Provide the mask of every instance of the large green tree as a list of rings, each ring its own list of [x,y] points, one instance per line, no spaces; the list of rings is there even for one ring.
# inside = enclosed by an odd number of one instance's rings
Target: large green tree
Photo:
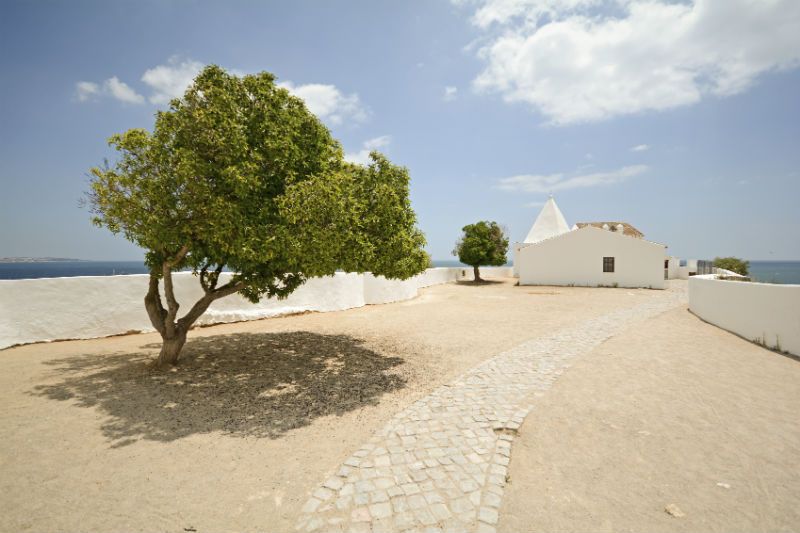
[[[460,262],[472,266],[474,270],[474,278],[476,282],[482,281],[479,270],[479,266],[500,266],[505,264],[509,241],[502,227],[495,222],[481,221],[467,225],[462,228],[463,234],[456,244],[453,255],[458,256]]]
[[[153,132],[135,128],[108,140],[119,153],[115,164],[91,169],[91,187],[88,196],[95,223],[123,236],[145,249],[150,275],[145,307],[151,322],[164,341],[156,364],[176,364],[190,328],[215,300],[238,292],[253,303],[264,297],[285,298],[310,277],[332,275],[338,270],[372,273],[405,280],[427,267],[424,240],[409,202],[409,176],[406,169],[394,165],[375,151],[367,167],[344,162],[341,146],[299,99],[275,84],[275,77],[267,72],[239,77],[211,65],[199,74],[183,97],[172,101],[167,111],[157,113]],[[189,267],[199,278],[204,294],[180,317],[171,273]],[[233,271],[232,277],[221,276],[223,269]]]

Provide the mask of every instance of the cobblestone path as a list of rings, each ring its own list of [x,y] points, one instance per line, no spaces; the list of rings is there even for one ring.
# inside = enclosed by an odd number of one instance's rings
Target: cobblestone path
[[[549,336],[532,339],[488,360],[400,412],[345,461],[336,473],[317,488],[304,506],[296,528],[300,531],[329,531],[380,532],[423,531],[494,532],[505,485],[513,438],[531,407],[531,397],[548,389],[576,357],[589,352],[605,340],[636,323],[675,307],[684,301],[684,291],[671,289],[653,300],[595,318]]]

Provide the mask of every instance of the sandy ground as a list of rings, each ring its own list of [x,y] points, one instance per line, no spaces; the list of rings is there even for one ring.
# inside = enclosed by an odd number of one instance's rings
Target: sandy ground
[[[150,334],[26,346],[0,351],[0,531],[290,531],[310,492],[395,412],[481,361],[526,340],[650,298],[664,298],[663,291],[612,289],[517,287],[510,281],[488,285],[453,284],[431,287],[413,301],[325,314],[311,314],[193,330],[182,364],[175,372],[149,373],[145,363],[156,354],[158,337]],[[513,447],[510,484],[501,514],[501,531],[564,530],[798,530],[800,442],[796,412],[800,393],[800,363],[760,348],[698,320],[681,308],[618,336],[582,358],[538,402]],[[662,511],[672,502],[687,515],[676,519]]]
[[[500,514],[499,531],[742,531],[800,531],[800,508],[796,503],[800,494],[800,362],[766,350],[697,319],[685,309],[675,309],[607,341],[570,368],[545,396],[539,397],[513,445],[510,481]],[[686,516],[676,518],[664,511],[672,503]]]
[[[322,314],[311,314],[204,328],[193,331],[184,352],[185,361],[175,372],[151,373],[145,364],[157,353],[158,335],[148,334],[17,347],[0,352],[0,531],[181,531],[193,528],[199,531],[290,531],[309,493],[395,412],[483,360],[528,339],[649,299],[665,297],[662,291],[611,289],[516,287],[508,280],[490,285],[450,284],[428,288],[414,301]]]

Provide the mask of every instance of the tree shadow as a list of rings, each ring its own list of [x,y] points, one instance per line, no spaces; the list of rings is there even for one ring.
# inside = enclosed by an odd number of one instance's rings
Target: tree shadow
[[[180,365],[172,370],[151,370],[152,353],[122,353],[105,356],[85,355],[50,361],[62,379],[58,383],[38,386],[30,393],[55,400],[70,400],[82,407],[97,407],[111,418],[100,427],[116,448],[140,439],[170,441],[194,434],[219,431],[229,435],[277,438],[289,430],[310,424],[316,417],[341,414],[363,406],[376,404],[382,394],[405,387],[405,379],[388,371],[404,362],[400,357],[387,357],[363,346],[363,341],[346,335],[325,335],[302,331],[281,333],[240,333],[190,339],[184,347]],[[158,348],[157,344],[142,348]]]
[[[482,279],[481,281],[469,280],[457,280],[455,285],[468,286],[477,286],[494,285],[503,284],[506,282],[502,280],[490,279]]]

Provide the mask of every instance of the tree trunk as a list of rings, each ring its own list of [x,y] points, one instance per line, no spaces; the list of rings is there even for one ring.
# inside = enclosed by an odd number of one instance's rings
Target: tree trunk
[[[188,246],[184,246],[172,260],[163,262],[159,270],[151,268],[148,292],[144,300],[146,310],[153,326],[162,335],[162,345],[159,356],[155,363],[156,367],[174,366],[178,363],[181,351],[186,341],[188,332],[197,319],[202,315],[215,300],[238,292],[246,285],[242,282],[235,279],[220,288],[215,287],[224,265],[219,265],[208,280],[206,276],[207,272],[205,266],[201,273],[201,286],[206,294],[197,301],[186,315],[178,320],[177,316],[180,306],[175,297],[172,276],[172,268],[180,262],[188,253]],[[159,289],[160,276],[163,280],[167,309],[163,306]]]
[[[163,337],[162,345],[160,353],[156,363],[156,367],[165,367],[169,365],[173,366],[177,365],[180,353],[186,341],[187,335],[185,331],[178,330],[172,338]]]
[[[483,281],[480,276],[479,270],[479,266],[475,265],[474,267],[473,265],[474,275],[474,281],[477,282],[481,282]]]

